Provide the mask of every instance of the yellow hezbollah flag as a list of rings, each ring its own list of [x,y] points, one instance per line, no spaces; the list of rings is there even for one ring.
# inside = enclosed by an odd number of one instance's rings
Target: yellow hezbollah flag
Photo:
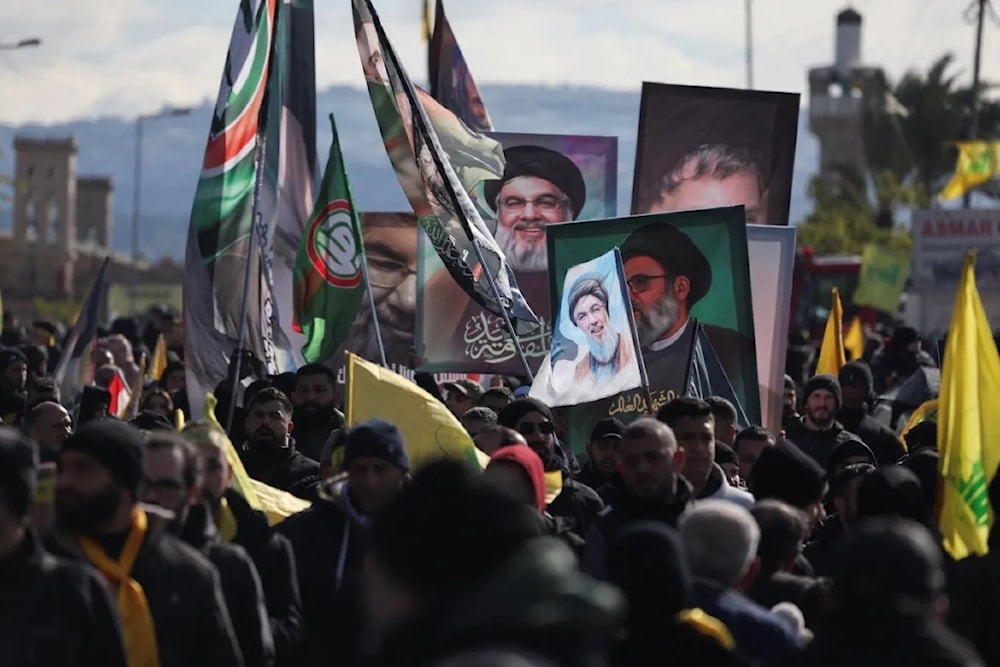
[[[882,248],[874,244],[867,244],[863,250],[861,267],[858,284],[853,300],[855,304],[867,306],[892,314],[898,310],[901,296],[910,275],[911,259],[909,252]]]
[[[938,407],[938,444],[942,494],[938,522],[945,548],[953,558],[960,559],[972,554],[985,554],[988,550],[987,542],[992,520],[988,488],[1000,462],[1000,412],[995,407],[1000,391],[1000,359],[975,282],[975,251],[969,251],[966,256],[946,343]]]
[[[150,377],[155,380],[161,380],[164,371],[168,363],[167,358],[167,350],[164,336],[162,333],[157,336],[157,339],[153,354],[152,362],[149,368]]]
[[[943,199],[953,199],[978,186],[989,181],[1000,172],[1000,141],[972,141],[957,143],[959,151],[954,175],[937,197]]]
[[[938,399],[933,399],[923,403],[912,413],[900,434],[900,439],[905,445],[905,438],[906,434],[919,424],[927,421],[936,423],[938,419],[938,410],[939,403]]]
[[[236,449],[215,417],[214,411],[218,401],[212,393],[206,395],[203,415],[221,437],[227,462],[232,470],[233,488],[243,496],[251,507],[266,514],[269,524],[273,526],[289,516],[310,507],[310,503],[284,491],[277,489],[252,478],[248,475]]]
[[[843,339],[843,344],[846,352],[849,352],[852,360],[857,360],[863,357],[865,341],[862,325],[859,317],[855,317],[849,326],[848,330]]]
[[[832,290],[832,303],[819,353],[819,358],[817,363],[816,374],[828,373],[836,376],[846,362],[842,324],[842,308],[838,289],[835,286]]]
[[[462,459],[479,468],[482,464],[470,437],[456,417],[438,400],[411,381],[394,372],[369,362],[347,351],[346,356],[346,418],[349,426],[377,417],[394,423],[402,433],[412,468],[416,469],[433,460],[445,457]]]

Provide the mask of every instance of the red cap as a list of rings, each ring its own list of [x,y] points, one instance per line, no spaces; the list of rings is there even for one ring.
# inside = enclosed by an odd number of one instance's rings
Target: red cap
[[[540,458],[530,447],[521,444],[502,447],[496,450],[491,457],[491,461],[501,460],[516,463],[522,468],[530,481],[534,491],[536,509],[543,512],[546,507],[546,489],[544,467]]]

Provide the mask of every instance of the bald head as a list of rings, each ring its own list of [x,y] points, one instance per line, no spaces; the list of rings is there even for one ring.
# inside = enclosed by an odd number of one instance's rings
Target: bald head
[[[483,452],[491,456],[498,448],[520,444],[527,446],[527,442],[523,435],[511,428],[502,426],[495,424],[490,424],[483,428],[476,436],[474,440],[475,446]]]
[[[619,469],[626,488],[629,493],[647,500],[672,497],[676,491],[677,477],[677,469],[683,464],[684,452],[678,448],[677,441],[671,428],[662,422],[651,418],[640,418],[631,423],[627,428],[619,445]]]
[[[50,401],[44,401],[35,406],[28,415],[26,423],[28,434],[38,443],[41,457],[46,458],[46,453],[53,454],[59,450],[72,429],[72,420],[69,413],[61,404]]]

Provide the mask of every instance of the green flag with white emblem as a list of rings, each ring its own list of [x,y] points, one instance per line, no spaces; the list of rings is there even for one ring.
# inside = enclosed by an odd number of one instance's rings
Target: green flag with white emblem
[[[314,210],[299,246],[294,272],[294,316],[293,327],[308,338],[301,352],[308,363],[320,362],[332,356],[346,337],[363,298],[365,286],[362,273],[364,253],[358,217],[353,205],[349,184],[340,149],[334,118],[330,115],[333,137],[328,160]]]

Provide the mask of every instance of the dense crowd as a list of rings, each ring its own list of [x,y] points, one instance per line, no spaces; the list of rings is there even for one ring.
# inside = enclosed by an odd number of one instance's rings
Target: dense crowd
[[[404,437],[394,424],[376,418],[346,427],[335,373],[321,364],[249,383],[235,397],[225,382],[217,388],[216,419],[190,413],[181,347],[173,344],[157,376],[142,377],[160,336],[172,336],[170,312],[156,308],[140,322],[126,317],[101,330],[90,355],[94,382],[68,397],[51,376],[59,358],[60,326],[41,321],[27,328],[6,315],[0,361],[0,518],[0,663],[14,665],[190,666],[271,665],[499,666],[778,665],[1000,665],[1000,567],[995,553],[954,562],[943,550],[933,517],[937,488],[937,430],[929,419],[897,436],[899,418],[875,419],[875,397],[934,364],[912,329],[901,327],[833,375],[786,376],[783,430],[738,425],[737,409],[725,399],[680,397],[627,424],[611,417],[597,422],[587,443],[566,442],[566,418],[528,394],[518,378],[494,377],[488,387],[467,379],[440,385],[418,373],[417,382],[440,399],[468,432],[487,465],[481,471],[462,461],[443,459],[412,470]],[[288,517],[260,511],[240,492],[232,452],[250,478],[310,503]],[[117,385],[142,388],[126,409],[112,410]],[[1000,512],[1000,479],[993,480],[989,501]]]

